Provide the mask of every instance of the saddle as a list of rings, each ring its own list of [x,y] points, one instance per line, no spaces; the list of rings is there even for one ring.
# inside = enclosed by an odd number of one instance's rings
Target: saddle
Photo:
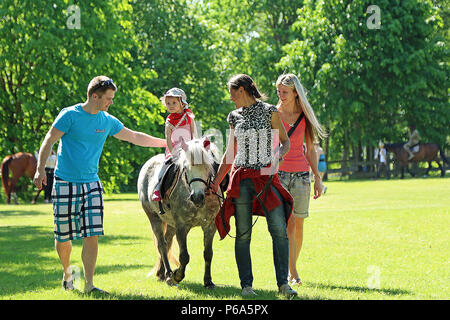
[[[181,171],[176,163],[172,162],[167,169],[165,173],[161,179],[161,186],[160,190],[162,199],[166,199],[170,198],[170,196],[180,177],[180,175]]]
[[[171,162],[168,167],[161,179],[160,186],[160,191],[162,200],[159,203],[160,215],[165,213],[163,206],[164,203],[165,208],[170,210],[170,205],[168,200],[169,200],[172,193],[180,178],[181,171],[179,167],[175,162]]]
[[[409,149],[412,153],[416,153],[419,152],[420,147],[420,143],[416,143],[418,144],[415,144],[409,147]]]

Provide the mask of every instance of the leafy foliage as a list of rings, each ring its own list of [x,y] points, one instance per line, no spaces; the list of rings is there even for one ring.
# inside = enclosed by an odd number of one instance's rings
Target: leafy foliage
[[[448,95],[448,11],[448,1],[414,0],[377,0],[381,15],[381,29],[369,29],[367,23],[373,13],[367,11],[370,0],[297,0],[293,1],[281,0],[219,0],[89,1],[2,0],[0,4],[0,125],[0,152],[2,156],[20,151],[33,152],[38,149],[53,120],[62,108],[84,101],[87,84],[94,76],[102,74],[112,77],[119,87],[111,112],[132,129],[163,137],[163,125],[166,111],[158,99],[168,89],[175,86],[183,88],[203,130],[216,129],[224,136],[227,128],[226,116],[234,107],[228,99],[226,82],[232,74],[248,73],[255,79],[260,89],[269,96],[269,102],[276,103],[275,80],[283,71],[296,73],[309,92],[309,99],[320,119],[330,130],[328,153],[332,159],[347,158],[360,152],[363,146],[374,147],[379,140],[400,141],[407,138],[406,124],[415,123],[424,139],[446,146],[450,119]],[[162,150],[145,149],[110,138],[105,146],[100,165],[100,175],[108,191],[134,190],[138,171],[147,158]],[[70,27],[74,12],[68,10],[73,4],[79,7],[79,28]]]

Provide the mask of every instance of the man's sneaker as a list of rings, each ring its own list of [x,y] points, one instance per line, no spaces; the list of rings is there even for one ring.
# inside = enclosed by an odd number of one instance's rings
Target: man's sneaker
[[[155,190],[152,196],[152,201],[161,201],[162,199],[161,200],[161,195],[159,190]]]
[[[292,298],[297,296],[298,295],[296,291],[291,288],[288,284],[284,284],[279,287],[279,291],[278,292],[283,295],[289,298]]]
[[[257,294],[253,289],[251,286],[247,286],[242,289],[242,295],[245,296],[256,296]]]

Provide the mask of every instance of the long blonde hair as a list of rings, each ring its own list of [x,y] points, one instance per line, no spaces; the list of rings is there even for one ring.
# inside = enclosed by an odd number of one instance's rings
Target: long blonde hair
[[[293,89],[297,92],[296,102],[303,112],[307,120],[306,123],[306,128],[307,132],[314,141],[314,136],[316,135],[322,139],[326,138],[328,135],[325,130],[319,122],[310,104],[307,99],[304,88],[295,74],[283,74],[278,77],[276,82],[276,86],[281,85],[279,84],[289,87]],[[281,100],[279,100],[277,105],[281,105]]]

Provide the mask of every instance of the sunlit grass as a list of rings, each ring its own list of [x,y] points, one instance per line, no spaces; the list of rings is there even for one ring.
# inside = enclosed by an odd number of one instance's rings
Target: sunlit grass
[[[311,200],[310,216],[305,223],[304,243],[298,266],[304,285],[296,288],[301,299],[449,299],[449,232],[450,184],[448,178],[333,182],[327,182],[328,192],[319,200]],[[214,290],[203,289],[203,236],[200,228],[193,229],[188,236],[190,259],[185,280],[176,287],[169,287],[149,274],[156,260],[156,251],[153,244],[149,223],[141,207],[136,194],[105,195],[104,236],[100,238],[95,284],[111,293],[108,299],[242,299],[234,254],[234,240],[228,237],[221,241],[215,236],[212,271],[213,281],[218,287]],[[62,273],[53,241],[53,221],[51,205],[39,204],[35,205],[0,205],[0,299],[96,299],[78,292],[63,292],[60,287]],[[271,242],[265,218],[259,218],[253,230],[251,247],[255,289],[258,294],[257,299],[283,299],[277,293]],[[74,241],[71,262],[75,269],[79,268],[82,279],[81,241]],[[233,220],[231,234],[235,234]]]

